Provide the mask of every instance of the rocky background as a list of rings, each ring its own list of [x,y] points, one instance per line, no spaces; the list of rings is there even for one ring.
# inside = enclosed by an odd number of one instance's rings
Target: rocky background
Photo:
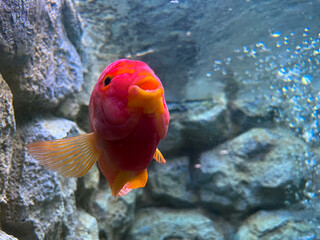
[[[103,240],[148,239],[319,239],[319,161],[319,89],[318,67],[320,63],[318,27],[320,4],[312,1],[264,1],[260,3],[249,1],[152,0],[148,1],[82,0],[13,0],[0,2],[0,239],[99,239]],[[92,88],[104,67],[113,61],[123,57],[142,60],[149,64],[164,83],[171,119],[168,135],[159,147],[168,162],[164,165],[152,164],[149,169],[149,180],[146,187],[113,201],[109,187],[96,166],[81,179],[67,179],[43,168],[26,152],[26,144],[34,141],[68,137],[88,131],[88,102]]]

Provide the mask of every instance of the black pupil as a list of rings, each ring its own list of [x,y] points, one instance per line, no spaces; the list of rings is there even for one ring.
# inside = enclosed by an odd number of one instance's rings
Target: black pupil
[[[106,86],[110,84],[111,80],[111,78],[107,77],[104,81],[104,85]]]

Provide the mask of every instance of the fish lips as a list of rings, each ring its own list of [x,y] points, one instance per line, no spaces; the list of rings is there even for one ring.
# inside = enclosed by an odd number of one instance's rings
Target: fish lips
[[[131,111],[142,110],[143,114],[163,113],[164,111],[163,100],[164,90],[161,83],[156,79],[152,77],[143,77],[136,80],[129,86],[128,91],[128,106]]]

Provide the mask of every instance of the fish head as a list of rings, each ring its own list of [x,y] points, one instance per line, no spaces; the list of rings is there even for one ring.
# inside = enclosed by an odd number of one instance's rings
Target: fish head
[[[164,91],[162,83],[149,66],[145,62],[121,59],[112,63],[103,71],[96,84],[91,95],[89,107],[90,126],[91,130],[100,133],[106,140],[114,140],[123,138],[132,132],[138,123],[141,116],[145,115],[156,118],[156,128],[160,138],[164,138],[167,132],[169,121],[169,114],[164,96]]]

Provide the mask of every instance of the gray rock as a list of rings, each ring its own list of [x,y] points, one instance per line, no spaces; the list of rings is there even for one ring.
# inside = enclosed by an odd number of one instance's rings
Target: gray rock
[[[80,107],[78,114],[76,118],[76,121],[80,128],[87,132],[89,132],[91,131],[89,127],[89,116],[88,111],[89,113],[88,107],[89,106],[85,104],[81,104]]]
[[[19,1],[1,1],[0,6],[0,22],[1,26],[0,35],[0,69],[2,70],[9,67],[16,66],[20,66],[26,62],[35,51],[34,44],[35,39],[37,30],[37,24],[40,20],[42,14],[35,14],[39,12],[43,12],[44,7],[42,3],[33,1],[23,4]]]
[[[81,39],[83,32],[84,24],[80,16],[76,10],[72,0],[64,0],[62,3],[62,7],[61,9],[63,18],[62,19],[66,34],[67,34],[68,38],[76,48],[78,52],[82,52],[82,46]]]
[[[63,119],[51,118],[44,119],[37,119],[30,122],[17,130],[14,140],[14,151],[11,172],[10,170],[8,183],[5,188],[5,194],[6,202],[1,202],[1,225],[3,230],[10,234],[13,234],[20,239],[64,239],[66,236],[74,234],[78,221],[75,199],[76,179],[72,178],[64,178],[38,164],[26,151],[25,144],[39,140],[50,140],[54,138],[60,138],[74,135],[79,133],[79,130],[73,122]]]
[[[59,116],[63,116],[63,117],[68,119],[74,121],[76,120],[80,110],[80,105],[75,97],[71,97],[64,100],[59,107],[58,112]],[[86,113],[88,118],[88,110]]]
[[[188,108],[187,115],[181,116],[182,123],[184,127],[182,134],[185,144],[188,148],[203,149],[221,142],[225,141],[229,135],[229,128],[228,123],[226,120],[227,115],[226,108],[227,107],[223,97],[213,101],[214,100],[208,101],[192,102],[188,104]]]
[[[10,90],[8,86],[0,74],[0,135],[0,202],[6,203],[6,191],[8,182],[9,174],[11,170],[12,164],[12,157],[13,151],[12,147],[13,137],[15,130],[15,123],[14,112],[12,104],[12,95]]]
[[[136,240],[170,239],[186,239],[184,240],[200,239],[205,240],[224,239],[216,224],[211,220],[199,212],[195,211],[181,211],[175,210],[150,208],[141,210],[137,213],[135,221],[127,238],[125,239]]]
[[[311,151],[304,142],[286,131],[279,129],[274,130],[258,129],[253,129],[236,138],[210,151],[201,154],[200,159],[201,167],[195,170],[199,185],[199,193],[202,202],[210,208],[224,213],[233,212],[248,213],[250,210],[258,208],[279,208],[285,204],[293,203],[297,201],[301,192],[300,188],[308,179],[307,173],[304,163],[306,159],[305,153]]]
[[[160,141],[160,142],[158,147],[166,159],[167,154],[168,155],[181,153],[184,146],[184,140],[182,135],[182,131],[184,128],[181,122],[181,119],[179,119],[181,113],[178,113],[170,112],[170,119],[168,131],[165,139]]]
[[[169,154],[169,155],[173,154],[184,155],[186,151],[190,152],[193,150],[199,151],[200,150],[207,149],[224,141],[230,136],[230,126],[227,118],[228,116],[226,103],[224,97],[223,96],[214,100],[193,101],[184,103],[169,103],[168,105],[170,113],[170,120],[168,133],[165,139],[160,142],[159,147],[160,151],[162,151],[164,155]]]
[[[232,103],[234,109],[239,110],[244,113],[247,117],[251,117],[270,118],[273,108],[268,101],[264,100],[263,93],[256,95],[251,95],[244,91],[239,91],[242,92],[238,94],[238,96]]]
[[[130,226],[133,222],[135,218],[134,214],[137,194],[138,194],[139,190],[132,190],[129,194],[125,196],[119,197],[115,200],[111,193],[111,191],[105,182],[101,187],[93,201],[90,214],[96,218],[98,222],[99,227],[100,237],[107,239],[111,239],[118,240],[122,239]]]
[[[73,239],[82,240],[99,240],[99,231],[97,222],[95,218],[90,215],[86,212],[80,209],[78,212],[79,222],[75,232],[74,232],[71,237],[70,234],[66,240],[75,240]]]
[[[3,1],[0,5],[1,16],[0,45],[0,69],[5,77],[15,96],[15,107],[24,110],[28,108],[42,108],[46,109],[56,107],[66,96],[71,94],[80,90],[83,78],[80,58],[73,44],[68,38],[70,34],[75,36],[70,39],[75,41],[78,30],[72,31],[75,26],[80,24],[75,12],[71,15],[72,2],[59,0],[51,4],[44,1],[33,1],[23,2],[15,0],[13,1]],[[63,15],[63,8],[66,12],[67,18]]]
[[[11,235],[9,235],[4,232],[0,230],[0,239],[3,240],[18,240],[18,239]]]
[[[309,222],[305,220],[294,217],[294,213],[282,210],[280,211],[269,212],[265,211],[261,211],[249,217],[242,225],[239,229],[235,236],[235,240],[253,240],[257,239],[266,240],[280,240],[303,239],[307,240],[316,239],[319,237],[316,232],[316,227]]]
[[[175,159],[168,159],[166,164],[161,164],[156,163],[153,169],[149,171],[149,175],[147,187],[147,194],[151,196],[152,204],[159,204],[167,206],[180,207],[189,207],[195,204],[197,198],[193,192],[187,187],[190,186],[189,161],[188,157],[182,157]]]
[[[80,206],[87,211],[90,212],[90,208],[92,208],[95,196],[99,190],[100,174],[99,170],[97,165],[96,164],[92,166],[92,167],[87,174],[86,174],[82,177],[78,179],[78,182],[76,196],[77,206]]]
[[[113,41],[112,37],[117,28],[115,25],[125,24],[124,22],[119,23],[119,12],[127,11],[126,8],[127,2],[125,1],[120,2],[116,1],[108,2],[110,1],[95,1],[93,2],[74,0],[76,10],[80,13],[85,25],[82,38],[83,46],[83,65],[85,69],[84,74],[84,78],[83,91],[78,95],[79,103],[87,106],[89,102],[90,96],[93,88],[101,73],[106,66],[112,62],[124,56],[120,54],[120,46],[116,47],[116,43]]]

